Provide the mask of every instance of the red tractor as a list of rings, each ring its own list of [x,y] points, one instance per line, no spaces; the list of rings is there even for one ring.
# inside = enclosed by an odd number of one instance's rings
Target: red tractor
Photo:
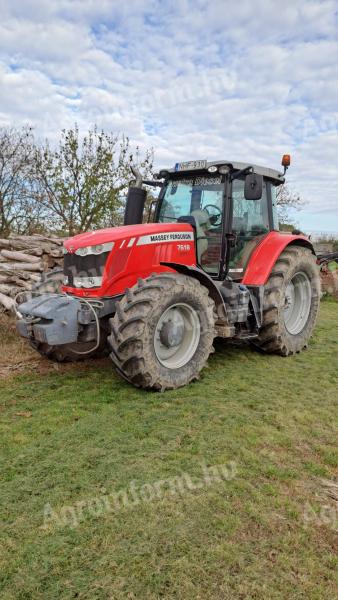
[[[143,181],[138,172],[135,185],[129,188],[123,226],[81,234],[65,241],[63,283],[60,293],[45,293],[47,280],[36,295],[19,306],[20,316],[16,329],[42,354],[55,361],[75,360],[108,351],[117,371],[130,382],[139,387],[158,390],[174,389],[187,384],[198,377],[213,349],[214,338],[218,337],[249,341],[262,351],[287,356],[299,352],[306,347],[315,325],[320,301],[320,278],[313,246],[305,235],[279,232],[275,191],[283,182],[290,158],[287,154],[283,159],[284,173],[254,165],[224,161],[195,161],[176,164],[173,169],[160,171],[153,181]],[[143,224],[146,193],[143,184],[160,187],[158,199],[149,214],[148,222]]]

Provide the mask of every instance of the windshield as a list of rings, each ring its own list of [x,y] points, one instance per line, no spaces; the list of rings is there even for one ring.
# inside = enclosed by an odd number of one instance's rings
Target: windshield
[[[222,236],[223,202],[224,183],[222,183],[220,176],[202,176],[189,179],[177,179],[168,181],[160,207],[158,218],[159,222],[175,222],[181,217],[193,216],[195,220],[196,230],[197,258],[198,264],[209,273],[218,273]]]
[[[180,217],[192,215],[197,211],[203,211],[207,212],[206,218],[211,215],[215,217],[218,212],[218,217],[217,221],[221,222],[221,217],[223,202],[223,185],[220,177],[212,177],[198,177],[191,179],[170,180],[166,186],[159,213],[159,222],[168,222],[177,221]]]

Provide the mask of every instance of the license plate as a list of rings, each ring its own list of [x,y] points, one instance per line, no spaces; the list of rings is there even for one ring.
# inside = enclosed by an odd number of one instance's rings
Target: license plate
[[[197,160],[193,161],[190,161],[178,163],[175,164],[175,171],[197,170],[204,169],[207,167],[207,161],[205,160]]]

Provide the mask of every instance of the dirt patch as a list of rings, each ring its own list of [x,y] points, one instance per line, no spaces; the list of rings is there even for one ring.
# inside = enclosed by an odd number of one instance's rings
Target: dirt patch
[[[38,357],[34,356],[33,352],[25,341],[19,337],[16,331],[14,318],[4,315],[0,315],[0,377],[2,378],[19,371],[30,369],[34,369],[35,364],[39,362]]]
[[[88,368],[88,364],[94,365],[96,362],[102,364],[102,360],[89,360],[78,363],[66,363],[64,364],[54,363],[36,353],[29,345],[30,344],[16,333],[15,318],[0,313],[0,379],[13,377],[19,374],[27,372],[45,374],[55,371],[60,372],[67,372],[75,369],[80,370]]]

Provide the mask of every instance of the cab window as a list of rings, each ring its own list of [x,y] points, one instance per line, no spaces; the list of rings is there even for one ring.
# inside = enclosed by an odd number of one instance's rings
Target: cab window
[[[206,271],[211,274],[218,274],[222,237],[223,206],[224,184],[220,176],[208,176],[168,180],[159,212],[159,222],[171,222],[176,221],[181,217],[190,216],[194,217],[196,225],[197,263]]]
[[[244,180],[238,179],[234,179],[232,186],[232,192],[233,214],[232,224],[233,244],[230,250],[230,275],[241,277],[252,251],[259,241],[261,237],[270,231],[269,216],[266,183],[263,183],[263,191],[261,200],[246,200],[244,196]]]
[[[271,193],[272,207],[272,229],[278,231],[279,229],[279,219],[278,215],[277,198],[277,190],[276,186],[271,183],[270,186]]]

